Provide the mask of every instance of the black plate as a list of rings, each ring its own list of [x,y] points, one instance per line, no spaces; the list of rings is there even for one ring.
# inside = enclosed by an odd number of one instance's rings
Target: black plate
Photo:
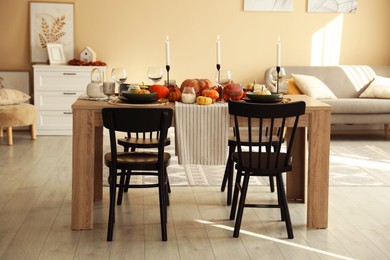
[[[156,101],[157,101],[156,93],[144,94],[134,94],[126,92],[123,91],[118,97],[121,101],[123,101],[127,103],[142,104],[150,103]]]
[[[264,95],[252,94],[246,93],[246,97],[242,99],[248,102],[263,103],[275,103],[280,102],[283,100],[283,96],[282,95],[277,93],[275,94],[268,95]]]

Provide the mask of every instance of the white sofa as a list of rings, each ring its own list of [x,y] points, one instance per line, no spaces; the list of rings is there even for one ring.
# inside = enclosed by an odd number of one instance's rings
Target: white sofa
[[[376,76],[390,77],[390,66],[379,66],[375,67],[365,66],[288,66],[282,67],[285,69],[287,78],[291,78],[291,74],[311,75],[316,77],[322,81],[335,95],[337,99],[320,99],[332,106],[331,124],[384,124],[386,133],[390,119],[390,99],[374,98],[359,98],[360,94],[365,90]],[[265,84],[271,87],[270,70],[273,68],[268,68],[265,73]]]

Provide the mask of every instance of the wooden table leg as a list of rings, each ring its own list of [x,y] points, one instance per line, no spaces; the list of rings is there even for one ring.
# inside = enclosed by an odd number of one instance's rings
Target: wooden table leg
[[[309,147],[308,170],[308,181],[307,216],[307,226],[310,228],[327,228],[328,224],[328,207],[329,185],[329,167],[330,145],[330,119],[331,111],[317,111],[312,113],[310,125],[308,132],[309,136]]]
[[[95,127],[94,136],[95,142],[94,157],[95,155],[94,162],[94,200],[102,200],[103,196],[103,161],[102,163],[103,157],[103,128],[101,127]]]
[[[305,202],[306,186],[306,142],[306,128],[302,127],[298,127],[296,132],[293,149],[292,160],[293,171],[288,173],[286,176],[287,180],[286,187],[286,193],[287,199],[291,202]],[[290,132],[288,128],[286,141],[290,135]]]
[[[95,160],[94,156],[95,142],[95,133],[93,111],[83,110],[73,110],[73,139],[72,174],[72,212],[71,229],[93,229],[93,212],[94,190],[94,166]]]

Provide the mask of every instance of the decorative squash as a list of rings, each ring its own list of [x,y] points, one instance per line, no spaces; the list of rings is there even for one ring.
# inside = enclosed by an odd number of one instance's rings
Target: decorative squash
[[[206,79],[185,79],[187,80],[183,81],[180,87],[180,91],[182,92],[185,86],[193,87],[194,88],[196,95],[197,96],[201,95],[201,94],[204,89],[208,89],[211,88],[211,84],[210,80]]]
[[[150,92],[156,92],[156,97],[160,99],[161,98],[167,98],[169,93],[169,91],[167,87],[163,85],[159,85],[155,84],[149,87],[149,89]]]
[[[171,85],[168,87],[169,91],[168,97],[169,101],[173,102],[176,101],[180,101],[181,99],[181,93],[180,89],[176,86]]]
[[[211,98],[213,103],[219,98],[219,94],[217,90],[211,89],[206,89],[202,91],[202,96],[205,96]]]
[[[208,105],[212,104],[212,99],[208,97],[202,96],[198,96],[196,100],[196,103],[200,105]]]
[[[230,83],[226,85],[223,90],[223,97],[225,101],[232,100],[241,100],[244,95],[244,92],[240,83]]]

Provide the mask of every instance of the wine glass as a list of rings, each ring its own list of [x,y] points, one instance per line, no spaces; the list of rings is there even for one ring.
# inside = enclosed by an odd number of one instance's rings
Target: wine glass
[[[153,81],[154,85],[155,84],[161,80],[163,76],[163,69],[162,67],[152,66],[148,68],[148,78]]]
[[[216,81],[218,85],[218,91],[220,95],[220,97],[219,101],[224,102],[223,94],[223,90],[226,85],[232,82],[232,74],[230,70],[221,70],[216,72]]]
[[[123,68],[113,68],[111,74],[112,80],[118,84],[118,86],[123,83],[127,80],[127,74],[125,69]]]

